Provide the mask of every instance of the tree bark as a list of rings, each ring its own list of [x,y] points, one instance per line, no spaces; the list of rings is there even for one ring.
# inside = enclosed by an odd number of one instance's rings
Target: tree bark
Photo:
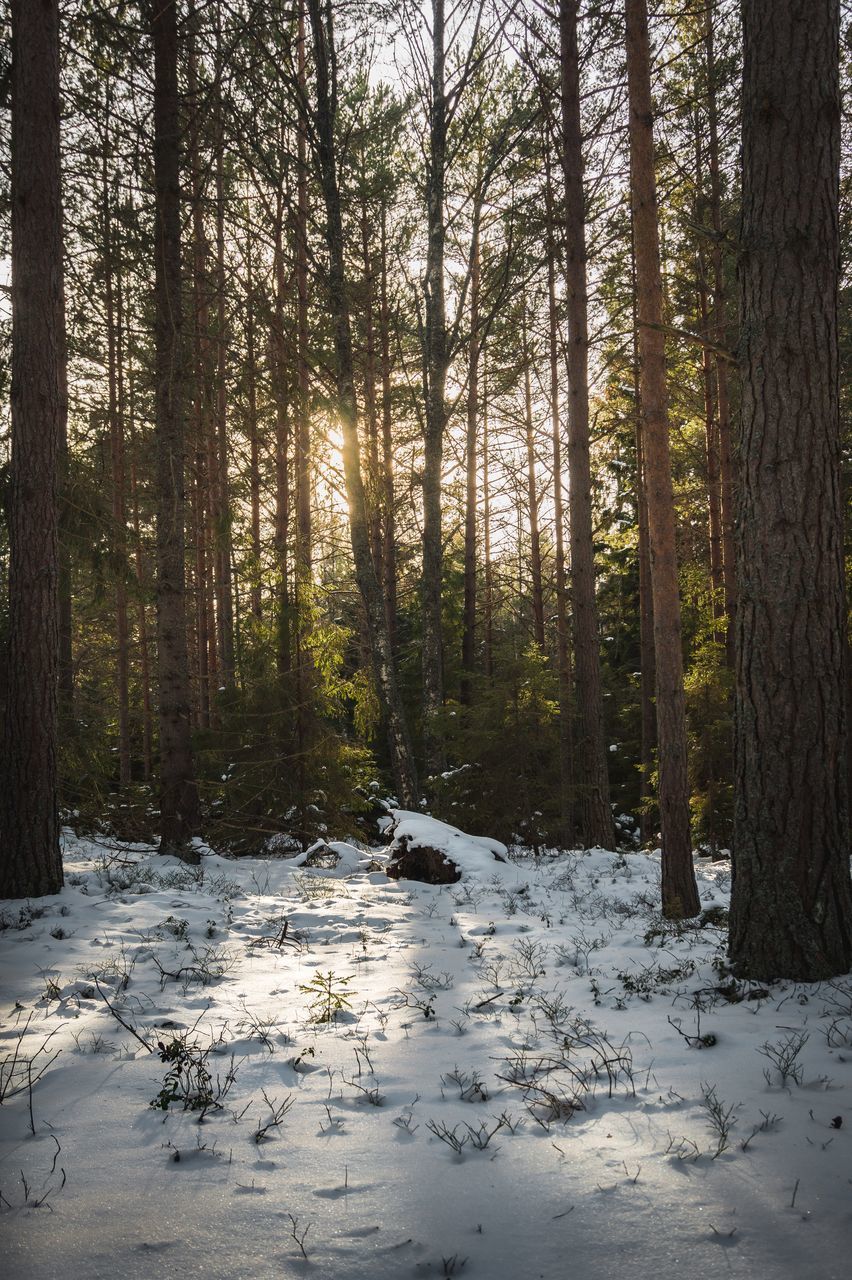
[[[116,650],[116,688],[118,719],[119,784],[123,789],[129,785],[131,777],[128,628],[126,570],[127,532],[126,528],[124,420],[122,282],[113,239],[111,197],[107,164],[108,116],[104,140],[102,206],[107,335],[108,407],[112,493],[112,514],[117,568],[115,592]]]
[[[333,324],[336,360],[337,406],[343,437],[343,464],[349,511],[349,522],[356,578],[365,610],[375,678],[388,732],[390,753],[395,782],[402,804],[411,808],[419,802],[416,770],[396,674],[395,656],[390,644],[384,600],[371,553],[368,512],[361,463],[350,310],[345,265],[342,214],[334,145],[334,83],[330,82],[329,59],[333,39],[331,7],[320,0],[308,0],[315,62],[317,100],[314,116],[317,167],[322,188],[326,215],[326,240],[329,257],[328,284],[329,307]]]
[[[471,679],[475,666],[476,607],[477,583],[477,434],[479,407],[480,300],[481,272],[478,212],[475,215],[472,236],[470,286],[470,333],[468,347],[468,381],[465,461],[465,509],[463,590],[463,628],[461,661],[462,673],[460,693],[462,703],[468,705],[471,700]]]
[[[847,972],[852,966],[852,892],[850,888],[844,669],[846,623],[840,466],[837,305],[839,278],[838,190],[840,145],[839,0],[744,0],[743,193],[739,272],[743,436],[738,521],[738,599],[736,635],[734,875],[729,948],[736,973],[755,978],[812,981]]]
[[[559,12],[562,113],[562,162],[565,190],[565,273],[568,334],[568,458],[570,541],[577,732],[579,834],[584,844],[612,848],[615,836],[609,797],[608,765],[604,739],[603,708],[595,582],[590,453],[588,381],[588,315],[586,245],[577,17],[579,0],[560,0]]]
[[[524,437],[527,466],[527,495],[529,518],[533,629],[534,642],[543,653],[545,647],[544,608],[538,489],[536,475],[534,428],[530,371],[531,357],[527,327],[526,304],[525,300],[522,324],[522,349],[524,365]]]
[[[574,780],[573,687],[569,639],[568,596],[564,540],[564,520],[562,440],[559,387],[559,331],[556,292],[556,246],[551,169],[547,145],[545,141],[545,156],[547,236],[548,320],[550,385],[551,436],[553,470],[556,612],[557,647],[556,651],[560,716],[559,736],[560,746],[560,840],[566,846],[574,839]]]
[[[382,402],[382,496],[383,540],[382,561],[386,616],[391,647],[395,648],[397,629],[397,573],[396,558],[394,468],[392,428],[392,395],[390,341],[390,311],[388,295],[387,205],[383,199],[381,211],[380,251],[381,255],[380,282],[380,335]]]
[[[11,150],[12,292],[12,347],[8,685],[6,706],[0,813],[0,897],[40,896],[59,892],[64,880],[59,842],[57,744],[59,651],[59,476],[66,413],[59,82],[59,21],[57,0],[47,0],[37,6],[26,0],[12,0],[12,123]]]
[[[691,848],[685,704],[674,503],[669,443],[662,285],[655,174],[647,0],[625,0],[632,199],[636,272],[643,454],[648,515],[654,619],[660,812],[662,840],[662,909],[669,918],[693,917],[700,912]]]
[[[178,41],[176,0],[152,0],[150,8],[154,58],[155,300],[156,424],[157,448],[157,635],[160,759],[160,851],[195,861],[190,842],[200,821],[190,730],[190,695],[186,635],[184,458],[185,446],[185,383],[186,379],[181,290],[180,127],[178,78]]]

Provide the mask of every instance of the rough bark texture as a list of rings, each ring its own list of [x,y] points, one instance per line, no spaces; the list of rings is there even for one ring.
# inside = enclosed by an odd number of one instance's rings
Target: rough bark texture
[[[595,592],[588,393],[588,313],[585,222],[577,18],[579,0],[559,0],[562,113],[562,162],[565,190],[565,273],[568,332],[568,425],[569,514],[577,726],[578,794],[579,835],[584,844],[612,848],[614,843],[614,829],[609,800],[608,769],[604,738],[598,619]]]
[[[736,619],[735,793],[734,868],[730,945],[736,972],[759,979],[817,980],[852,968],[852,895],[850,891],[844,688],[845,617],[838,394],[838,187],[840,127],[838,0],[744,0],[743,207],[739,268],[743,431],[738,529],[738,605]]]
[[[194,777],[190,727],[190,695],[186,634],[184,495],[184,394],[185,369],[181,300],[180,127],[177,73],[178,43],[175,0],[151,0],[151,22],[154,50],[154,103],[156,408],[157,460],[157,640],[159,699],[160,777],[160,851],[190,859],[190,840],[199,825],[198,795]]]
[[[329,309],[333,325],[336,360],[337,406],[343,437],[343,462],[355,572],[365,611],[376,684],[387,728],[394,779],[402,804],[410,806],[419,803],[416,770],[403,706],[398,687],[394,654],[390,643],[384,599],[372,556],[366,496],[361,467],[351,322],[344,258],[344,240],[341,204],[334,150],[334,88],[328,66],[332,47],[331,10],[319,0],[308,0],[316,73],[316,108],[314,116],[318,168],[326,214],[326,241],[329,255],[328,286]]]
[[[56,0],[12,0],[12,346],[8,690],[4,732],[0,805],[0,897],[40,896],[60,891],[63,881],[57,802],[57,746],[59,635],[58,481],[65,422],[64,332],[61,187],[58,6]]]
[[[671,919],[698,915],[700,906],[692,863],[679,586],[677,569],[674,504],[669,444],[662,285],[655,174],[648,25],[646,0],[626,0],[629,124],[640,373],[643,455],[648,515],[655,642],[660,811],[662,842],[662,909]]]

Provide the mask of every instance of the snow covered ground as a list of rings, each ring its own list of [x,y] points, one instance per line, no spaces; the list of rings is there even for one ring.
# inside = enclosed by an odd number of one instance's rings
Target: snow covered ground
[[[387,878],[374,856],[337,844],[334,868],[278,859],[227,860],[206,851],[198,869],[137,849],[119,849],[65,834],[66,889],[54,899],[0,905],[0,1197],[4,1276],[34,1280],[158,1277],[464,1277],[482,1280],[630,1276],[637,1280],[721,1276],[829,1280],[849,1276],[852,1236],[852,979],[812,987],[739,985],[720,975],[729,871],[725,864],[700,866],[700,890],[709,915],[700,927],[666,925],[657,912],[659,869],[654,856],[597,851],[499,863],[460,840],[462,881],[441,888]]]

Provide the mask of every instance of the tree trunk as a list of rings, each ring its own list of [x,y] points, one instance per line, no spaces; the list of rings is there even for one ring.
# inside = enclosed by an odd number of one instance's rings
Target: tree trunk
[[[326,11],[328,30],[325,25],[322,0],[308,0],[315,58],[317,103],[314,118],[318,167],[326,213],[326,240],[329,257],[328,278],[329,307],[333,324],[336,359],[337,407],[343,435],[343,465],[349,509],[350,532],[356,577],[365,610],[376,683],[387,727],[393,772],[400,799],[404,806],[412,807],[419,802],[416,772],[402,700],[398,688],[394,654],[389,639],[384,600],[371,553],[367,504],[361,465],[350,311],[344,259],[344,239],[334,144],[333,87],[329,82],[329,45],[333,37],[330,6]]]
[[[395,647],[397,627],[397,584],[395,518],[394,469],[392,429],[392,400],[390,338],[390,313],[388,297],[387,230],[387,208],[383,201],[381,215],[380,326],[382,405],[382,493],[383,543],[382,560],[386,615],[391,648]]]
[[[483,536],[484,582],[483,645],[484,672],[487,679],[491,680],[494,675],[494,639],[493,630],[494,608],[494,591],[491,541],[491,513],[488,406],[487,389],[487,371],[483,352],[483,391],[482,395],[483,431],[482,454],[483,484]]]
[[[200,822],[190,731],[190,697],[186,633],[184,498],[184,426],[186,365],[184,352],[181,291],[180,128],[176,0],[151,0],[151,23],[154,57],[155,300],[156,414],[157,456],[157,641],[159,700],[160,772],[160,851],[194,861],[190,841]]]
[[[290,384],[285,335],[285,308],[286,286],[283,237],[284,207],[284,184],[277,193],[273,270],[275,291],[271,340],[272,353],[273,393],[276,409],[275,466],[275,541],[277,565],[276,618],[276,666],[279,675],[284,676],[292,670],[290,611],[290,580],[288,550],[291,499],[290,495],[289,462],[291,426],[290,413]]]
[[[724,574],[722,539],[721,474],[717,405],[716,368],[714,356],[708,344],[711,340],[706,259],[703,241],[699,239],[695,262],[698,311],[697,328],[704,342],[701,349],[704,404],[708,510],[708,537],[711,597],[711,615],[716,623],[725,613]],[[695,166],[695,182],[694,221],[696,226],[702,226],[704,211],[704,177],[700,114],[696,111],[694,118]],[[723,638],[718,627],[714,627],[714,641],[723,644]]]
[[[470,288],[470,334],[468,348],[468,379],[465,463],[465,498],[463,627],[461,660],[462,674],[460,694],[462,703],[468,705],[471,700],[471,679],[475,666],[476,607],[477,582],[477,433],[479,406],[480,291],[481,273],[479,231],[479,217],[475,216],[472,234]]]
[[[744,0],[743,207],[739,268],[743,437],[738,522],[738,599],[736,641],[734,873],[729,947],[735,971],[756,979],[820,980],[852,968],[852,892],[850,888],[844,669],[846,623],[840,471],[837,302],[839,279],[838,189],[840,145],[839,0]]]
[[[531,356],[529,347],[525,300],[522,324],[522,348],[524,364],[524,431],[527,466],[527,495],[529,518],[532,595],[533,633],[536,645],[543,653],[545,646],[543,585],[539,517],[539,506],[536,468],[531,380],[530,373]]]
[[[726,620],[726,659],[730,668],[734,666],[734,628],[736,604],[736,576],[734,534],[734,470],[728,384],[728,360],[723,354],[715,358],[718,425],[718,448],[719,456],[721,544]],[[718,135],[718,112],[716,96],[716,72],[713,27],[713,5],[707,5],[705,35],[708,129],[708,161],[710,184],[711,217],[714,234],[713,249],[713,340],[724,351],[728,341],[723,252],[723,236],[721,202],[721,176]]]
[[[134,364],[129,357],[127,378],[128,388],[128,418],[130,450],[130,491],[134,545],[134,556],[138,597],[138,618],[141,690],[142,700],[143,776],[146,783],[150,781],[153,771],[153,718],[151,692],[150,663],[147,612],[147,586],[141,525],[137,468],[138,449],[137,445]],[[127,347],[130,352],[131,338],[130,315],[127,319]]]
[[[236,654],[233,577],[227,417],[227,375],[228,339],[226,305],[224,140],[221,99],[217,99],[216,110],[215,197],[216,243],[215,271],[216,329],[215,421],[211,433],[208,463],[213,511],[217,636],[219,645],[218,664],[221,682],[227,688],[235,682]],[[216,9],[217,65],[222,59],[219,7]]]
[[[260,622],[262,614],[261,585],[262,581],[261,546],[261,501],[260,446],[257,415],[257,370],[255,328],[254,270],[252,248],[253,228],[249,227],[246,238],[247,298],[245,334],[246,338],[247,419],[247,432],[249,440],[250,540],[252,565],[250,594],[251,612],[256,622]]]
[[[127,549],[125,495],[122,290],[120,268],[117,264],[112,231],[112,216],[106,153],[108,134],[108,120],[104,140],[102,208],[105,270],[105,297],[107,332],[108,400],[112,494],[112,514],[117,570],[115,593],[116,639],[116,694],[118,714],[118,739],[119,783],[122,789],[130,785],[131,775],[127,590],[125,577]]]
[[[559,389],[559,334],[556,291],[556,247],[551,170],[549,157],[545,143],[548,304],[551,430],[553,469],[557,659],[560,717],[560,841],[567,846],[574,839],[574,770],[572,673],[569,638],[567,577],[565,564],[562,441]]]
[[[298,386],[295,440],[295,465],[297,524],[296,570],[297,588],[307,585],[310,575],[312,551],[310,424],[310,376],[308,330],[308,270],[307,247],[308,223],[308,180],[307,147],[304,125],[300,121],[297,126],[297,186],[295,248],[297,323],[297,368]],[[299,0],[298,25],[298,77],[301,93],[305,93],[305,13],[303,0]]]
[[[12,293],[12,350],[8,681],[0,805],[0,897],[40,896],[59,892],[64,882],[59,841],[57,754],[59,642],[59,602],[58,485],[65,420],[64,327],[59,75],[59,24],[57,0],[46,0],[37,6],[26,0],[12,0],[12,124],[11,147]]]
[[[631,219],[631,249],[633,312],[633,386],[635,413],[636,472],[636,500],[637,514],[640,646],[640,705],[641,727],[640,804],[640,838],[643,844],[649,840],[655,827],[652,817],[654,794],[651,778],[657,741],[654,697],[656,681],[653,604],[647,501],[647,483],[645,471],[641,405],[639,334],[636,294],[635,252]]]
[[[674,503],[669,443],[665,351],[655,172],[648,25],[646,0],[626,0],[628,89],[632,200],[636,269],[643,455],[648,513],[655,642],[660,811],[662,839],[662,909],[669,918],[691,917],[700,912],[691,848],[684,685]]]
[[[444,437],[447,422],[446,383],[449,362],[444,273],[445,241],[444,209],[446,154],[445,35],[444,0],[432,0],[432,67],[427,174],[427,247],[425,293],[424,366],[426,386],[423,481],[423,567],[422,572],[423,680],[423,743],[426,772],[434,777],[446,764],[439,720],[443,701],[441,593],[443,560],[441,479]]]
[[[584,844],[613,848],[614,828],[609,797],[608,766],[604,738],[603,708],[595,582],[590,455],[588,385],[588,313],[585,222],[577,18],[578,0],[559,0],[562,117],[562,160],[565,188],[565,272],[568,331],[568,454],[571,580],[573,615],[575,683],[578,739],[576,744],[579,769],[579,833]]]

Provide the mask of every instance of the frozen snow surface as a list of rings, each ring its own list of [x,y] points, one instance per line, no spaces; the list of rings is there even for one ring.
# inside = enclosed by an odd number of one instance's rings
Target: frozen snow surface
[[[472,1280],[744,1278],[846,1280],[852,1243],[852,978],[813,986],[737,984],[721,972],[729,866],[701,863],[698,872],[706,919],[675,928],[658,914],[659,865],[655,856],[599,851],[494,861],[496,842],[473,839],[418,814],[396,813],[397,833],[444,849],[465,868],[460,883],[441,887],[388,880],[373,854],[347,843],[324,846],[314,858],[226,860],[205,849],[198,869],[134,848],[65,836],[66,889],[53,899],[0,904],[0,1225],[8,1280],[112,1280],[182,1276],[222,1280],[311,1276],[339,1280],[461,1276]]]

